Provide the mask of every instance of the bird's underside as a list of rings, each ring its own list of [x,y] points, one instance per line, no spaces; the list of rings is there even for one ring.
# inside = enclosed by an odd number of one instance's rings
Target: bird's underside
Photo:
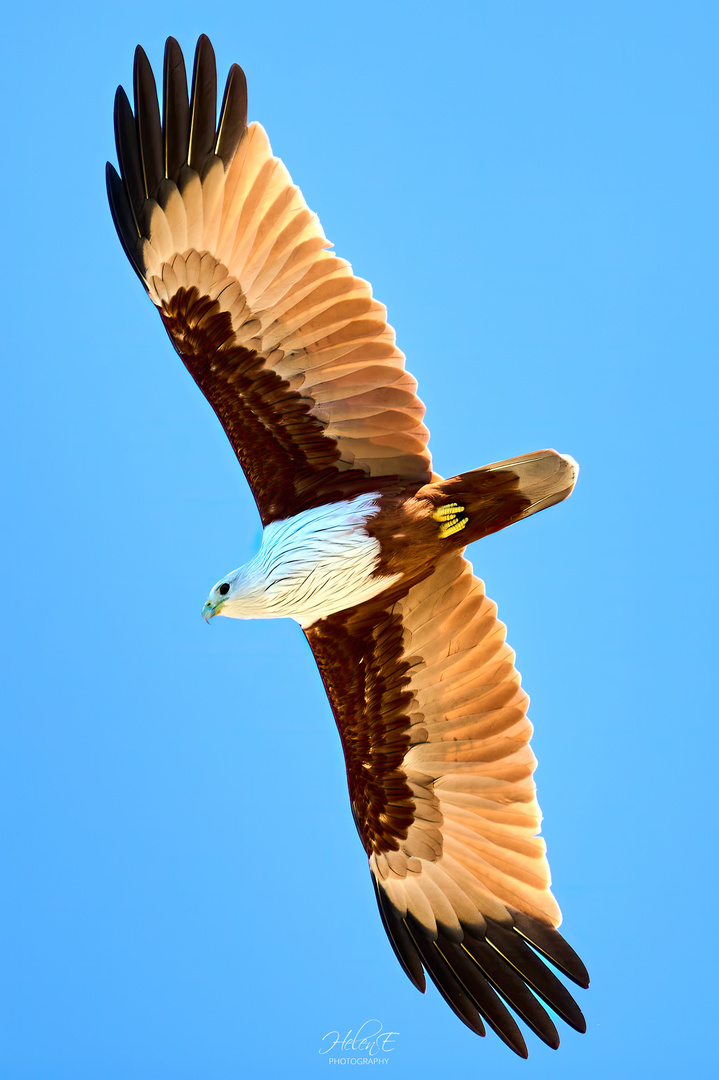
[[[121,177],[108,165],[108,191],[116,229],[181,358],[219,418],[250,483],[266,533],[252,587],[264,589],[262,573],[290,574],[286,567],[310,558],[305,522],[321,532],[322,562],[311,581],[322,601],[258,613],[294,615],[301,622],[322,676],[344,747],[352,812],[369,864],[380,912],[395,953],[414,986],[424,990],[426,970],[459,1018],[480,1035],[488,1023],[518,1055],[528,1054],[515,1014],[552,1048],[560,1041],[545,1004],[579,1032],[585,1029],[582,1013],[548,962],[580,986],[589,985],[585,967],[557,931],[561,915],[552,894],[535,790],[527,701],[495,606],[463,557],[464,545],[568,497],[576,477],[572,459],[544,450],[443,480],[432,472],[422,405],[382,306],[344,260],[333,255],[319,225],[257,124],[246,123],[246,83],[240,67],[232,66],[218,122],[215,60],[206,37],[198,41],[190,95],[182,54],[173,38],[166,43],[161,113],[153,74],[142,49],[135,54],[134,113],[121,88],[116,98],[115,127]],[[212,590],[208,613],[239,614],[247,576],[236,570]],[[355,578],[339,590],[335,545]],[[300,538],[288,557],[272,538]],[[340,518],[341,543],[321,524]],[[361,505],[362,515],[345,528],[342,515]]]

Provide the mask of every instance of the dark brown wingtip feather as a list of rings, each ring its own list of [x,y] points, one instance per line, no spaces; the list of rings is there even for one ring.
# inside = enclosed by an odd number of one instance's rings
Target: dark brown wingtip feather
[[[144,183],[134,114],[124,89],[120,85],[116,92],[114,106],[114,128],[119,167],[128,196],[131,209],[138,235],[142,234],[140,224],[142,218],[145,201]]]
[[[426,969],[440,994],[455,1013],[472,1031],[481,1036],[485,1036],[485,1028],[478,1008],[457,979],[433,940],[428,939],[422,927],[410,918],[404,922]],[[520,1040],[522,1035],[517,1030]]]
[[[227,167],[234,155],[247,126],[247,85],[245,73],[239,65],[233,64],[228,74],[220,116],[215,152]]]
[[[462,973],[456,969],[452,961],[454,943],[439,929],[437,941],[430,940],[419,923],[409,917],[406,924],[424,964],[438,990],[459,1018],[472,1030],[480,1035],[484,1034],[483,1019],[508,1047],[519,1056],[526,1059],[528,1055],[526,1044],[517,1023],[481,973],[467,985],[462,978]]]
[[[164,135],[164,170],[167,177],[177,183],[181,169],[186,162],[188,155],[190,124],[190,112],[186,71],[183,54],[177,41],[170,37],[166,40],[163,69],[163,116],[162,127]]]
[[[543,1000],[571,1027],[581,1033],[586,1032],[586,1021],[579,1007],[566,988],[516,930],[509,929],[488,919],[486,940],[521,976],[532,990]]]
[[[451,944],[446,951],[446,958],[471,993],[478,980],[486,979],[497,992],[538,1037],[553,1049],[557,1049],[560,1041],[556,1027],[545,1010],[523,980],[486,941],[466,933],[463,944]]]
[[[515,928],[526,940],[564,974],[579,986],[586,989],[591,983],[586,967],[578,955],[555,928],[545,925],[523,913],[512,910],[511,914]]]
[[[422,965],[415,945],[402,917],[377,883],[373,873],[370,873],[380,914],[387,935],[397,958],[406,975],[417,989],[423,994],[426,990],[426,982]]]
[[[163,141],[156,84],[149,61],[142,47],[138,45],[135,51],[135,58],[133,79],[136,123],[145,194],[149,198],[156,198],[160,184],[164,178]]]
[[[106,165],[106,183],[111,212],[118,236],[125,252],[131,264],[141,281],[145,284],[141,268],[137,259],[137,241],[139,237],[139,233],[127,192],[120,177],[109,161]]]
[[[198,40],[194,60],[192,88],[190,103],[190,129],[188,162],[191,168],[201,173],[207,157],[214,152],[216,133],[217,85],[215,54],[207,35],[202,34]]]
[[[540,998],[566,1023],[582,1034],[587,1028],[580,1009],[566,988],[527,943],[519,927],[511,928],[487,919],[486,936],[471,927],[464,927],[464,940],[459,944],[439,927],[436,942],[410,914],[403,918],[372,873],[376,897],[382,921],[396,955],[406,974],[418,989],[425,990],[423,968],[427,970],[438,990],[459,1018],[472,1030],[484,1034],[483,1020],[519,1056],[527,1058],[526,1044],[515,1019],[500,998],[552,1049],[557,1049],[560,1041],[554,1022],[542,1005]],[[576,956],[554,929],[516,911],[514,918],[557,953],[564,947]]]

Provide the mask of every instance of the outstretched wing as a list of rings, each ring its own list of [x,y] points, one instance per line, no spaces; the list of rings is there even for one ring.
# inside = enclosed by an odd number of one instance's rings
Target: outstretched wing
[[[108,164],[108,192],[115,224],[126,253],[152,299],[181,358],[219,418],[251,485],[264,524],[326,502],[381,488],[383,476],[425,483],[431,476],[424,412],[381,303],[373,299],[370,284],[352,275],[350,264],[330,253],[322,229],[257,123],[248,125],[245,75],[236,64],[230,71],[218,123],[216,119],[216,73],[214,53],[206,36],[198,40],[190,98],[183,59],[178,43],[169,38],[165,49],[162,120],[154,78],[145,53],[137,47],[134,75],[135,115],[121,87],[115,102],[115,132],[121,176]]]
[[[536,994],[573,1028],[586,1030],[582,1013],[564,986],[537,954],[535,949],[581,986],[589,985],[584,965],[556,930],[562,918],[552,894],[544,841],[537,836],[541,817],[532,776],[536,762],[529,745],[532,728],[526,714],[528,701],[495,608],[460,552],[443,559],[436,571],[391,605],[381,598],[319,622],[306,631],[331,702],[345,752],[352,810],[369,861],[383,922],[400,963],[414,984],[424,991],[424,967],[454,1011],[473,1030],[483,1035],[485,1020],[518,1055],[527,1056],[524,1038],[502,998],[550,1047],[559,1045],[557,1030]]]

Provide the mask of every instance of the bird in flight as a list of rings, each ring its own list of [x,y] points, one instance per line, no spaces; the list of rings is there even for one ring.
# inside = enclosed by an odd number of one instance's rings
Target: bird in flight
[[[562,918],[553,896],[535,792],[527,701],[497,610],[463,555],[465,545],[567,498],[576,482],[576,462],[550,449],[526,454],[444,480],[432,470],[423,408],[382,306],[345,260],[333,254],[320,226],[257,122],[247,124],[247,84],[241,67],[231,67],[218,116],[216,64],[211,44],[205,35],[197,43],[190,93],[182,51],[172,37],[165,44],[161,107],[147,55],[138,46],[134,68],[134,111],[121,87],[115,99],[115,131],[120,173],[107,164],[108,197],[120,241],[188,371],[214,410],[248,479],[264,528],[259,550],[249,563],[221,577],[209,594],[202,615],[242,618],[290,617],[300,623],[317,663],[345,753],[351,809],[369,868],[382,921],[400,965],[415,986],[425,991],[425,970],[461,1021],[481,1036],[487,1024],[516,1053],[526,1058],[527,1046],[513,1013],[552,1048],[560,1044],[555,1025],[543,1003],[578,1032],[586,1030],[582,1013],[551,965],[582,987],[589,985],[585,966],[556,930]]]

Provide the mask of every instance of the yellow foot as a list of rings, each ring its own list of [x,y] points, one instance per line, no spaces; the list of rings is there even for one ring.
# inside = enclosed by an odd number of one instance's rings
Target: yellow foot
[[[441,539],[447,538],[460,531],[468,524],[469,518],[466,516],[462,517],[465,508],[459,504],[451,502],[437,508],[432,515],[434,520],[439,522],[439,535]]]

